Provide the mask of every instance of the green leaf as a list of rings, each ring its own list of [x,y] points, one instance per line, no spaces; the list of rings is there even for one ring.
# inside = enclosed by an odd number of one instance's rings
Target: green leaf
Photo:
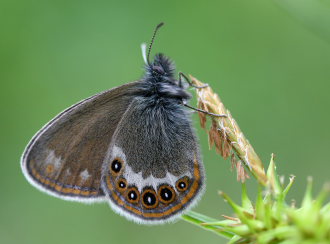
[[[273,154],[272,153],[270,163],[267,171],[267,175],[269,187],[271,188],[271,190],[275,197],[278,197],[282,192],[283,191],[277,174],[276,169],[275,160],[274,162],[275,155]]]
[[[193,224],[203,229],[211,231],[219,235],[229,239],[233,237],[234,235],[235,234],[226,231],[216,226],[206,225],[201,225],[208,222],[216,222],[218,221],[214,219],[204,215],[191,211],[190,211],[184,215],[181,216],[182,219]]]
[[[242,206],[246,211],[251,212],[249,211],[253,210],[253,206],[251,201],[248,196],[247,192],[246,185],[245,183],[242,183],[242,198],[241,196],[242,202]]]

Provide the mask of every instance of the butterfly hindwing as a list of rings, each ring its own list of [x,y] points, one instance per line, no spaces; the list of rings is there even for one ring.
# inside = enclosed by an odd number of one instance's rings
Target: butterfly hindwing
[[[190,116],[183,106],[170,99],[160,100],[155,104],[150,100],[143,98],[135,98],[132,102],[119,123],[104,162],[102,173],[102,186],[103,190],[109,198],[111,207],[119,213],[136,222],[154,224],[172,220],[185,210],[193,205],[201,194],[204,187],[204,171],[200,156],[199,149],[190,120]]]
[[[101,171],[101,167],[112,137],[118,123],[132,100],[131,94],[134,90],[138,82],[132,82],[95,95],[76,104],[61,113],[41,129],[32,139],[26,149],[22,157],[22,167],[24,174],[31,184],[44,191],[52,195],[69,200],[86,201],[96,201],[104,199],[104,194],[100,187]]]

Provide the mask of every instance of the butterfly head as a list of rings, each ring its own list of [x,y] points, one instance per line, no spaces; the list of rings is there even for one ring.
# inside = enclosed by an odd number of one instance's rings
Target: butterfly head
[[[153,60],[154,61],[150,61],[150,55],[155,36],[158,30],[164,23],[159,23],[161,24],[157,25],[151,40],[148,50],[146,44],[142,44],[142,53],[145,63],[145,68],[146,72],[143,80],[146,82],[144,87],[140,90],[144,95],[149,96],[156,95],[156,97],[166,97],[182,99],[189,99],[191,96],[185,89],[178,80],[175,79],[174,75],[175,67],[173,62],[169,58],[164,55],[160,53],[156,54]]]
[[[174,64],[169,58],[164,55],[160,53],[156,54],[154,59],[152,63],[146,64],[146,78],[150,80],[161,82],[162,81],[174,82],[174,72],[175,68]]]
[[[143,43],[141,47],[142,49],[142,53],[146,66],[146,79],[152,81],[156,82],[167,81],[173,82],[174,80],[174,73],[175,67],[173,63],[169,58],[164,55],[160,53],[156,54],[153,61],[150,61],[150,55],[151,51],[154,41],[154,39],[160,27],[164,25],[163,21],[162,23],[158,24],[155,29],[150,43],[148,49],[148,51],[145,43]]]

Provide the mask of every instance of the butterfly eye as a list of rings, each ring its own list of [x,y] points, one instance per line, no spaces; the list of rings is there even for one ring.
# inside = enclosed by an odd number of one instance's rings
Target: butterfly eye
[[[167,185],[163,185],[159,187],[158,194],[160,201],[166,204],[168,204],[172,202],[175,198],[175,192],[173,188],[171,186]]]
[[[155,193],[152,189],[147,189],[143,192],[142,197],[142,202],[144,207],[147,208],[154,208],[158,205],[158,201],[157,197]]]
[[[122,161],[116,158],[116,160],[115,158],[111,164],[111,170],[114,174],[118,174],[121,170],[123,166],[123,165]]]
[[[182,192],[188,189],[189,183],[189,178],[187,176],[180,178],[176,183],[176,187],[178,191]]]
[[[127,200],[131,203],[135,203],[134,204],[138,203],[140,196],[140,195],[136,187],[130,187],[127,191],[127,197],[126,195]]]
[[[160,66],[153,66],[153,71],[155,71],[157,73],[162,75],[166,73],[165,72],[164,69]]]

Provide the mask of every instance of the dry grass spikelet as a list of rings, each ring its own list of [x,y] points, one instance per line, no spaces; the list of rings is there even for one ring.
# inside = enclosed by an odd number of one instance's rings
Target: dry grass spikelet
[[[226,159],[230,156],[232,165],[236,168],[238,180],[243,182],[249,177],[243,166],[250,171],[257,179],[261,183],[265,186],[267,179],[262,162],[240,129],[230,112],[229,112],[221,101],[218,95],[208,86],[208,87],[196,89],[198,108],[211,113],[218,114],[224,114],[228,117],[219,117],[211,116],[211,125],[209,129],[206,129],[206,125],[207,115],[199,111],[199,115],[201,127],[208,131],[209,145],[211,149],[215,145],[216,152]],[[206,85],[190,75],[191,80],[193,84],[200,87]]]

